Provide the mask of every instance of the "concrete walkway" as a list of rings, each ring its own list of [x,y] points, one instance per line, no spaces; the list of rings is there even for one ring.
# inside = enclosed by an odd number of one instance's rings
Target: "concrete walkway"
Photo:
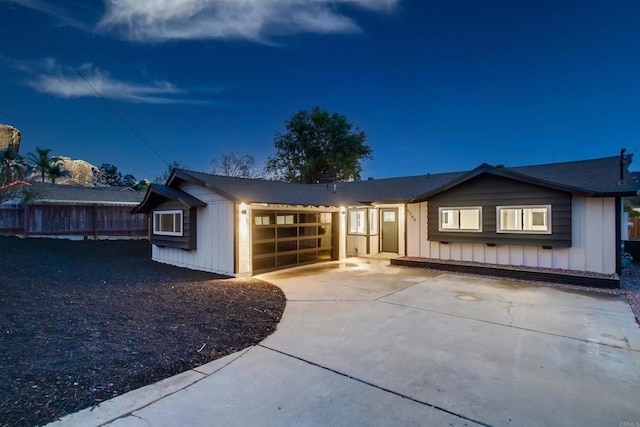
[[[529,284],[391,267],[378,260],[354,259],[344,263],[333,263],[273,273],[260,277],[283,288],[289,302],[278,330],[261,344],[161,382],[112,399],[96,408],[69,415],[55,425],[74,426],[135,426],[216,425],[233,426],[334,425],[338,426],[437,425],[589,425],[618,426],[624,423],[640,423],[640,330],[624,297],[606,296],[540,287]]]

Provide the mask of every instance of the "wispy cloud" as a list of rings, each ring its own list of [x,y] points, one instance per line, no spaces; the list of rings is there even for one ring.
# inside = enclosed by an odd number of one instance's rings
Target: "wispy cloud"
[[[61,25],[66,25],[92,32],[115,33],[126,39],[141,42],[158,42],[173,40],[239,39],[267,43],[272,36],[302,33],[349,33],[362,31],[356,21],[349,14],[357,9],[377,13],[391,13],[401,0],[103,0],[105,9],[97,8],[92,4],[84,2],[59,5],[46,0],[0,0],[0,4],[6,2],[39,11],[55,17]]]
[[[134,103],[155,104],[220,104],[205,98],[209,96],[201,90],[197,90],[195,94],[189,90],[182,89],[167,81],[155,81],[148,83],[142,83],[116,79],[107,72],[98,68],[91,63],[83,64],[75,68],[62,66],[52,59],[36,62],[22,61],[1,57],[0,58],[5,65],[28,74],[27,84],[39,92],[63,98],[101,97],[108,99]],[[215,88],[216,93],[220,92],[220,88]]]
[[[68,9],[64,9],[61,7],[42,0],[0,0],[0,3],[6,3],[13,4],[38,11],[53,16],[58,21],[60,25],[78,28],[89,32],[93,31],[94,26],[90,23],[84,20],[75,18],[73,16],[73,11]],[[77,4],[75,9],[78,9]]]
[[[345,33],[361,31],[356,22],[343,11],[345,5],[375,12],[390,13],[400,0],[166,0],[162,1],[150,0],[105,0],[106,11],[98,26],[102,30],[120,32],[125,38],[142,42],[172,40],[203,39],[241,39],[264,42],[270,36],[304,32],[309,33]]]

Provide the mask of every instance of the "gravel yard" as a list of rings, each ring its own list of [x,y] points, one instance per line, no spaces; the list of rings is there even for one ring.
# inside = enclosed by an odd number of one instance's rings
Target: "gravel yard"
[[[39,425],[129,391],[195,367],[259,342],[275,330],[286,304],[284,293],[275,286],[254,279],[240,280],[153,263],[150,259],[150,244],[145,241],[78,241],[0,237],[0,319],[3,338],[0,342],[0,425]]]
[[[640,326],[640,263],[635,263],[629,268],[624,270],[621,276],[621,284],[622,292],[626,295],[637,321]]]

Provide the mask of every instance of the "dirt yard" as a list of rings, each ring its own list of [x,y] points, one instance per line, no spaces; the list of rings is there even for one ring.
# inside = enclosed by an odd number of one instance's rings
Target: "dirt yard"
[[[277,287],[257,280],[240,280],[158,264],[150,261],[150,244],[144,241],[78,241],[0,237],[0,321],[2,337],[0,341],[0,425],[39,425],[129,391],[195,367],[259,342],[274,331],[282,315],[286,302],[284,295]]]

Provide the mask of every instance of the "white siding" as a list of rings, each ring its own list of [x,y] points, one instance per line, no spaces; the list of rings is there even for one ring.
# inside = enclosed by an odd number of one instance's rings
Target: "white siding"
[[[238,207],[237,211],[238,219],[238,241],[237,239],[238,251],[237,255],[238,257],[237,264],[238,270],[236,276],[243,277],[252,275],[252,226],[251,222],[252,214],[252,208],[242,203]],[[246,213],[242,213],[243,209]]]
[[[368,237],[363,235],[351,235],[347,234],[346,239],[346,252],[348,256],[355,256],[365,254],[367,254],[367,241]]]
[[[420,203],[418,204],[408,204],[406,217],[407,219],[407,256],[419,256],[422,247],[427,244],[426,239],[426,224],[427,219],[426,214],[426,203]]]
[[[179,188],[207,203],[205,207],[197,208],[197,234],[196,249],[189,251],[180,249],[152,246],[152,260],[159,262],[197,270],[208,271],[233,276],[234,272],[235,257],[234,250],[234,203],[207,189],[196,185],[185,183]]]
[[[572,248],[564,248],[544,249],[538,246],[516,245],[500,245],[493,247],[475,243],[456,243],[444,244],[429,241],[427,233],[427,213],[428,205],[424,203],[408,205],[407,216],[408,256],[413,256],[446,260],[471,261],[493,264],[539,267],[588,271],[609,274],[614,273],[616,264],[615,253],[615,219],[616,211],[614,198],[593,198],[573,197],[572,202]]]
[[[178,187],[183,191],[205,202],[229,202],[229,200],[219,194],[214,192],[211,190],[196,184],[185,182]]]
[[[339,235],[338,242],[338,259],[341,260],[346,259],[347,255],[346,240],[347,242],[347,216],[345,207],[340,207],[339,212],[339,227],[338,231]]]

